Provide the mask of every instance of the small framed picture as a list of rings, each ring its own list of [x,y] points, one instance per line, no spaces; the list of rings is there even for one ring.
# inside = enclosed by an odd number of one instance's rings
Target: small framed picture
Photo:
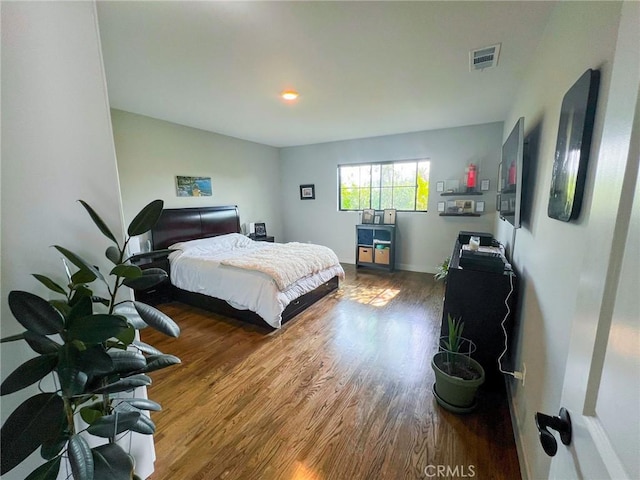
[[[472,200],[468,200],[464,199],[466,200],[455,200],[455,202],[457,213],[464,214],[470,213],[474,213],[474,206],[475,202]]]
[[[308,200],[315,199],[315,185],[313,184],[307,184],[303,185],[300,185],[300,199],[303,200]]]
[[[436,191],[439,192],[444,192],[445,186],[445,182],[443,181],[440,181],[436,182]]]
[[[386,224],[394,225],[396,222],[396,209],[385,209],[384,212],[383,223]]]
[[[375,211],[372,209],[364,209],[362,215],[362,223],[365,224],[373,224],[374,222]]]
[[[439,202],[438,201],[437,207],[437,211],[443,213],[445,212],[446,207],[446,203],[443,201]]]
[[[263,237],[267,236],[266,228],[266,224],[264,223],[255,223],[255,236],[258,237]]]
[[[483,191],[489,191],[490,189],[490,180],[488,179],[482,179],[480,185],[480,190]]]
[[[475,209],[476,213],[480,213],[484,212],[485,208],[485,202],[483,201],[477,201],[475,207]]]
[[[377,213],[374,217],[374,224],[381,224],[382,220],[382,216],[378,214]]]

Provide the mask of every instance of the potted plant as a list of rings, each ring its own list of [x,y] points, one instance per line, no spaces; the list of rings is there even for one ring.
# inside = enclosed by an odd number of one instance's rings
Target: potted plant
[[[159,269],[142,270],[131,263],[126,251],[131,237],[145,233],[156,223],[162,211],[163,201],[156,200],[143,208],[128,227],[124,241],[120,244],[100,217],[87,203],[80,201],[98,228],[113,244],[106,249],[106,256],[114,265],[107,277],[91,263],[63,247],[54,246],[64,257],[67,282],[66,287],[44,275],[34,274],[35,278],[60,298],[48,301],[27,291],[10,291],[8,301],[11,312],[27,331],[1,340],[7,342],[24,340],[39,355],[20,366],[4,379],[0,387],[0,395],[6,395],[23,389],[40,381],[49,374],[54,374],[53,391],[43,391],[27,399],[7,418],[0,431],[2,455],[0,475],[10,471],[38,448],[45,463],[32,472],[26,480],[56,479],[62,464],[66,462],[75,480],[113,480],[136,479],[133,459],[116,441],[128,432],[153,434],[156,427],[145,411],[160,410],[160,405],[148,399],[133,398],[125,393],[152,383],[148,373],[181,362],[177,357],[165,354],[137,339],[136,330],[150,326],[170,336],[178,337],[180,328],[167,316],[150,306],[118,296],[120,288],[146,289],[166,279],[167,273]],[[107,298],[98,296],[90,286],[96,280],[106,285]],[[90,447],[86,435],[102,438],[102,445]],[[133,307],[126,313],[122,307],[130,303]]]
[[[483,367],[470,356],[475,347],[471,341],[463,337],[464,324],[461,319],[455,319],[448,314],[448,335],[442,338],[439,350],[434,356],[431,363],[435,374],[436,381],[434,387],[434,394],[438,403],[447,410],[457,413],[464,413],[472,411],[475,407],[475,398],[477,390],[484,382],[485,374]]]
[[[441,280],[445,280],[446,282],[446,278],[448,274],[449,269],[450,257],[448,257],[437,267],[437,271],[434,275],[434,279],[437,281]]]

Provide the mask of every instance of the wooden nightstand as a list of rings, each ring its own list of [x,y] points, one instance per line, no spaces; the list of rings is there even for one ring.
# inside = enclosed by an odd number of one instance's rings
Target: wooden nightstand
[[[160,284],[145,290],[134,291],[135,299],[142,302],[153,306],[162,303],[166,303],[172,301],[171,288],[171,284],[168,278]],[[142,258],[132,259],[132,264],[137,266],[144,270],[152,268],[160,268],[169,274],[169,264],[168,255],[157,258]]]
[[[268,242],[274,243],[275,241],[275,237],[273,236],[269,236],[257,237],[253,235],[249,235],[249,238],[255,241]]]

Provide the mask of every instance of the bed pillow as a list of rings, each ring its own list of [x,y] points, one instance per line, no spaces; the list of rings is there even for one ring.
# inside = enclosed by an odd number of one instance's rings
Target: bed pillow
[[[196,253],[203,253],[214,254],[234,249],[248,247],[254,243],[250,238],[238,233],[232,233],[224,235],[176,243],[168,248],[180,251],[180,252],[174,252],[169,256],[175,256],[181,252],[187,253],[189,252]]]

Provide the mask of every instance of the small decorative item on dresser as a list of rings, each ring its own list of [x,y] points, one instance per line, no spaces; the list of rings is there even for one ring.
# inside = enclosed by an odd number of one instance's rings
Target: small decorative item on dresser
[[[265,223],[255,223],[255,236],[258,237],[263,237],[267,236],[266,225]]]
[[[313,184],[303,184],[305,185],[300,185],[300,199],[303,200],[308,200],[315,199],[315,185]]]
[[[384,212],[383,224],[395,225],[396,221],[396,210],[394,209],[385,209]]]
[[[372,224],[374,223],[375,211],[372,209],[364,209],[362,215],[362,223],[365,224]]]

